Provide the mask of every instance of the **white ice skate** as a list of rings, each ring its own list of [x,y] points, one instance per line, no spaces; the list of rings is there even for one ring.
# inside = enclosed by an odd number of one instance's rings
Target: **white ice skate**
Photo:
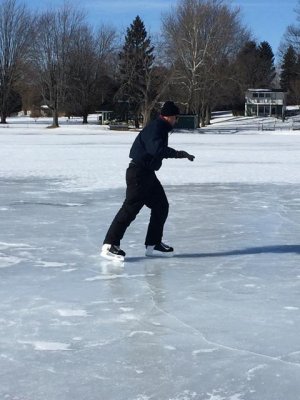
[[[171,247],[161,242],[162,243],[152,246],[147,245],[145,255],[149,257],[172,257],[174,254],[174,249]]]
[[[101,256],[109,260],[113,261],[124,262],[125,258],[125,254],[126,255],[124,251],[120,249],[120,247],[116,245],[107,244],[103,244],[101,252]]]

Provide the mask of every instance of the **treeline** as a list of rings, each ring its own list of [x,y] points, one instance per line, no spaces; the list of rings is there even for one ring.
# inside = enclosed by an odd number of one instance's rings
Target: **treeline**
[[[54,127],[58,126],[58,118],[60,114],[82,116],[85,124],[89,114],[102,109],[112,109],[122,120],[133,119],[138,127],[142,119],[144,125],[157,110],[160,101],[172,99],[179,104],[182,112],[199,114],[201,126],[210,123],[211,111],[218,108],[226,108],[242,113],[244,109],[244,93],[247,88],[267,88],[277,83],[272,47],[265,41],[257,43],[248,29],[242,23],[239,9],[231,6],[226,0],[180,0],[177,5],[162,17],[161,34],[155,41],[146,30],[142,20],[138,15],[122,37],[112,26],[100,25],[98,29],[92,28],[87,22],[82,11],[66,3],[61,8],[49,10],[37,15],[31,13],[25,5],[13,0],[1,0],[0,5],[0,103],[1,123],[5,123],[8,115],[21,109],[38,113],[41,105],[46,105],[51,112]],[[300,60],[297,48],[291,42],[283,57],[283,71],[280,82],[283,88],[289,90],[292,96],[299,92]]]

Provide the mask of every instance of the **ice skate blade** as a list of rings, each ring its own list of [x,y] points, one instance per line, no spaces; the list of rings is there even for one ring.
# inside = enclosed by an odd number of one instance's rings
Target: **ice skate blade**
[[[145,253],[146,257],[159,258],[170,258],[174,256],[174,252],[157,252],[153,251],[152,253],[148,252],[147,254],[147,252]]]
[[[120,255],[112,255],[106,253],[106,252],[102,252],[100,253],[101,257],[102,257],[110,261],[118,263],[123,263],[125,261],[125,257]]]

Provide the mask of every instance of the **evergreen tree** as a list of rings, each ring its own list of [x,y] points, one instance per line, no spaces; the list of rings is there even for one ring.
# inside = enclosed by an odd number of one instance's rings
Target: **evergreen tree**
[[[250,88],[254,88],[257,87],[258,77],[258,54],[256,42],[247,40],[245,43],[237,54],[235,59],[232,65],[231,83],[227,91],[231,94],[232,107],[234,114],[237,115],[244,112],[245,104],[245,91]]]
[[[274,54],[271,47],[269,43],[265,41],[260,43],[257,49],[258,55],[259,70],[259,74],[258,78],[260,81],[259,85],[263,88],[270,88],[274,79],[276,75],[274,63]]]
[[[271,47],[268,42],[263,41],[258,46],[256,42],[251,40],[246,42],[239,52],[233,64],[232,73],[232,79],[234,83],[232,86],[232,102],[233,100],[232,108],[238,112],[242,112],[244,108],[244,101],[245,91],[250,88],[270,88],[275,77],[274,55]]]
[[[119,70],[120,74],[121,86],[119,93],[119,98],[129,103],[129,110],[133,113],[136,127],[139,127],[139,115],[147,97],[147,93],[149,84],[149,77],[151,73],[153,62],[155,58],[153,54],[154,48],[151,44],[151,40],[147,33],[143,22],[138,15],[127,30],[125,41],[122,51],[120,54],[120,65]]]
[[[257,46],[256,42],[252,41],[248,41],[241,50],[236,59],[236,69],[237,77],[243,90],[250,88],[269,88],[271,85],[276,75],[274,63],[274,55],[271,47],[268,42],[264,41]]]
[[[259,54],[256,42],[252,41],[247,41],[240,51],[237,56],[235,66],[236,77],[239,83],[241,89],[243,93],[246,89],[250,88],[254,88],[258,87],[260,82],[259,73]]]
[[[287,98],[287,104],[300,104],[300,64],[299,55],[296,51],[294,47],[290,45],[285,52],[283,57],[283,61],[281,67],[280,84],[282,89],[288,93]]]
[[[283,57],[283,61],[281,66],[280,83],[281,87],[284,91],[288,91],[291,90],[292,82],[295,80],[296,76],[297,69],[298,63],[298,57],[296,52],[293,46],[290,45],[287,49]]]

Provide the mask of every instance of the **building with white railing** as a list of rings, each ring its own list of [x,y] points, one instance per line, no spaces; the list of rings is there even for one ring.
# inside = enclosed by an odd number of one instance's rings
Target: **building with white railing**
[[[286,93],[279,89],[247,89],[245,96],[245,116],[272,116],[282,118],[284,117],[286,106]]]

